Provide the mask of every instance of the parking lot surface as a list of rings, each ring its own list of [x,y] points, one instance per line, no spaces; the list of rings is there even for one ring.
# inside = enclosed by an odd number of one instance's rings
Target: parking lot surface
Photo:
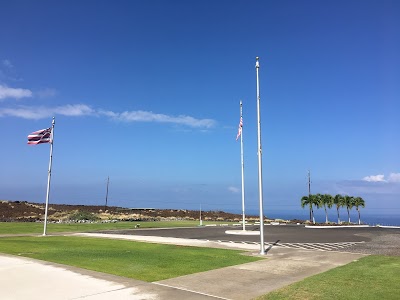
[[[338,251],[346,251],[369,254],[394,255],[400,255],[400,229],[392,228],[367,227],[359,228],[329,228],[324,229],[316,228],[307,228],[301,225],[270,225],[264,227],[264,240],[267,247],[272,245],[287,248],[293,248],[315,250]],[[238,235],[226,234],[227,231],[241,229],[236,226],[209,226],[207,227],[182,228],[146,229],[140,229],[103,231],[102,233],[123,235],[142,236],[155,236],[160,237],[186,239],[224,243],[253,244],[259,244],[260,240],[260,235]],[[246,226],[246,231],[259,231],[259,226]]]

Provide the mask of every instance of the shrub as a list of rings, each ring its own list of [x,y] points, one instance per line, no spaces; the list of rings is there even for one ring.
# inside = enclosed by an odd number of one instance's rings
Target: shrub
[[[100,219],[99,217],[92,213],[90,213],[86,211],[77,211],[77,212],[69,216],[69,220],[79,221],[82,220],[92,221],[96,221]]]

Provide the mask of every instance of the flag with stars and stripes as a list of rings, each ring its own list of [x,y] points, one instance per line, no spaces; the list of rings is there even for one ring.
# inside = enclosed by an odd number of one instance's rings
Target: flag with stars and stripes
[[[51,143],[51,134],[52,128],[46,128],[48,129],[44,129],[33,132],[32,133],[28,135],[28,144],[35,145],[45,143]]]

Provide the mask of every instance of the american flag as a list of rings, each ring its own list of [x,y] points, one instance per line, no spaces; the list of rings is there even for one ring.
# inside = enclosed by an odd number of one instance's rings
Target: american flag
[[[33,132],[32,133],[28,135],[28,144],[33,144],[33,145],[45,143],[51,143],[51,134],[52,128],[46,128],[48,129],[44,129]]]
[[[242,133],[243,121],[242,117],[241,116],[238,128],[238,132],[237,134],[236,141],[237,141]]]

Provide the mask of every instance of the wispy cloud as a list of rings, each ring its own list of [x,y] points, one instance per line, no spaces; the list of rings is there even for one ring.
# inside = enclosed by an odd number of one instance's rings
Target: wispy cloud
[[[70,116],[80,116],[91,115],[95,114],[94,110],[88,106],[83,104],[79,104],[75,105],[70,105],[60,106],[52,108],[44,107],[32,107],[22,106],[15,108],[0,108],[0,117],[8,116],[24,118],[25,119],[30,119],[37,120],[50,117],[57,115]]]
[[[363,180],[369,182],[384,182],[386,181],[383,174],[378,174],[380,175],[373,175],[364,177]]]
[[[4,59],[0,61],[0,79],[3,80],[18,82],[16,81],[22,81],[22,78],[19,77],[14,66],[10,60],[8,59]]]
[[[395,182],[400,183],[400,173],[390,173],[390,174],[387,181],[390,182]]]
[[[216,125],[216,121],[211,119],[199,119],[189,116],[184,115],[176,116],[172,116],[154,113],[150,111],[126,111],[121,113],[99,109],[94,109],[87,105],[83,104],[78,104],[74,105],[67,105],[55,107],[35,106],[20,106],[13,108],[0,108],[0,117],[10,116],[36,120],[51,117],[56,115],[71,116],[104,116],[118,121],[129,122],[146,122],[167,123],[186,126],[194,128],[208,129],[213,127]]]
[[[132,122],[147,122],[170,123],[184,125],[197,128],[210,128],[215,126],[216,121],[209,119],[197,119],[193,117],[184,115],[175,116],[171,116],[163,114],[154,113],[150,111],[140,111],[126,111],[119,114],[118,113],[108,112],[113,118],[121,121]]]
[[[49,88],[45,88],[45,89],[38,91],[35,94],[40,98],[48,98],[53,97],[57,95],[57,91],[55,89]]]
[[[240,191],[240,189],[236,187],[230,186],[229,185],[228,190],[232,193],[239,193]]]
[[[396,195],[394,194],[400,195],[400,185],[398,182],[378,181],[374,182],[370,181],[358,180],[349,180],[336,183],[336,189],[335,193],[341,194],[354,195],[364,195],[391,194]]]
[[[5,85],[0,84],[0,101],[4,99],[10,98],[17,99],[28,97],[32,97],[32,92],[28,89],[16,88],[12,88]]]
[[[14,68],[14,67],[10,60],[6,59],[5,58],[2,62],[3,66],[4,66],[10,69]]]
[[[363,178],[363,181],[372,182],[385,182],[396,183],[400,183],[400,173],[390,173],[386,180],[385,177],[386,176],[382,174],[376,175],[367,176]]]

